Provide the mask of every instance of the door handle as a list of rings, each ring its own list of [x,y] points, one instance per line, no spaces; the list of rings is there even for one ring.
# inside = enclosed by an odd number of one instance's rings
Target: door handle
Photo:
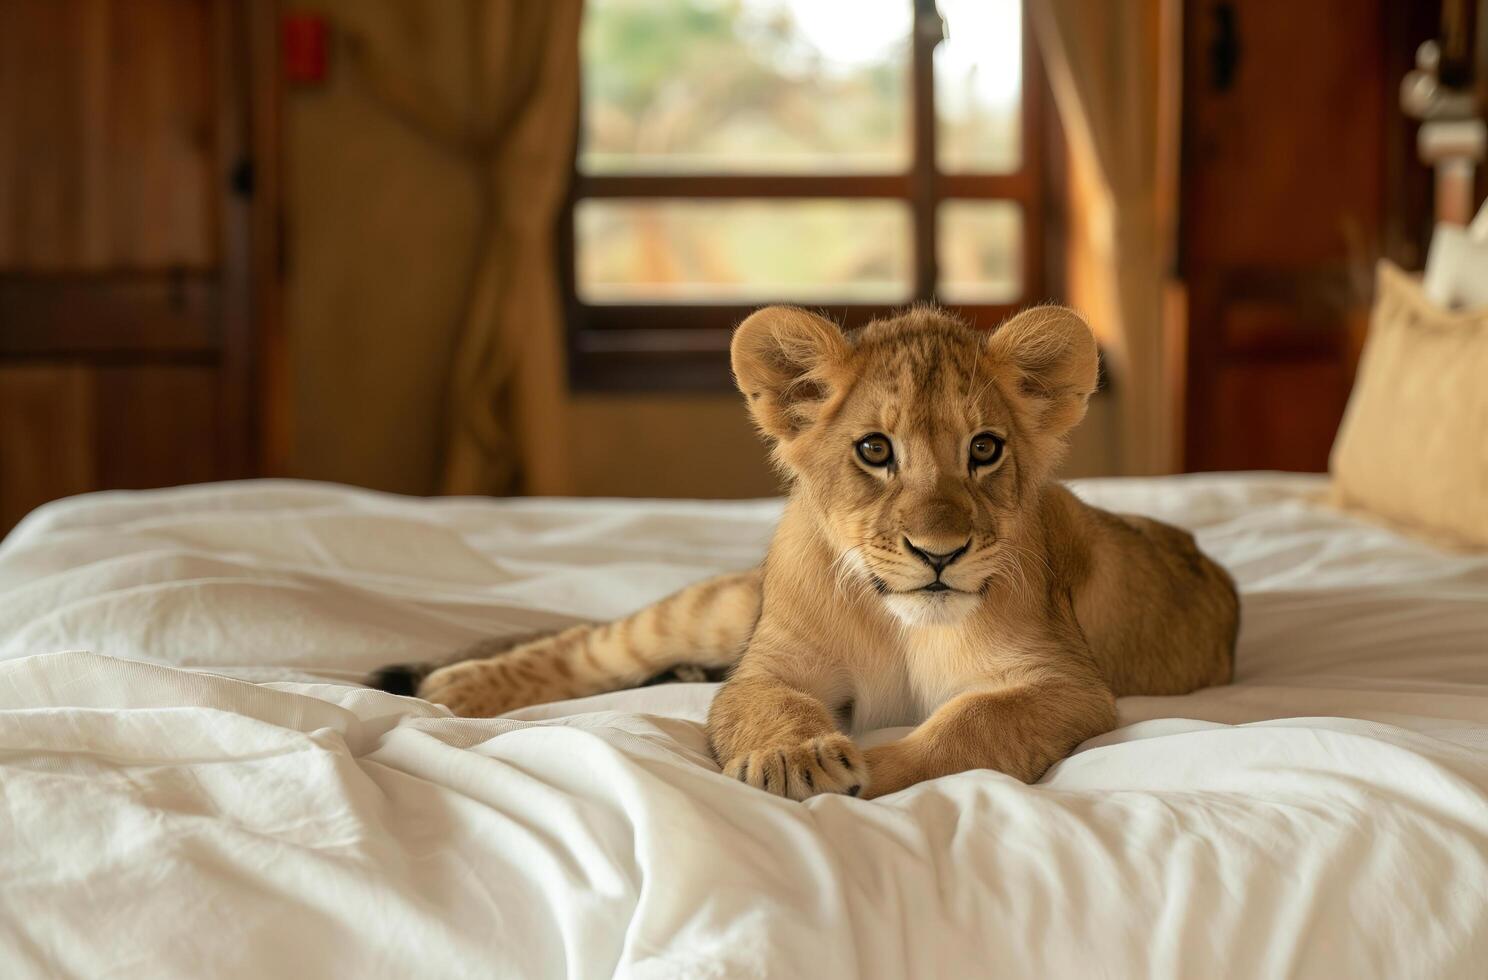
[[[1208,48],[1211,90],[1222,93],[1232,89],[1237,74],[1242,51],[1239,35],[1236,8],[1232,2],[1222,2],[1211,7],[1213,34]]]

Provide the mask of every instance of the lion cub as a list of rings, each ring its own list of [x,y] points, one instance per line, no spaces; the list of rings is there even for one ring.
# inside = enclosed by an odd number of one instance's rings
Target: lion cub
[[[1150,519],[1111,514],[1089,506],[1050,478],[1068,432],[1082,417],[1096,383],[1097,349],[1087,325],[1070,310],[1051,306],[1027,310],[987,335],[929,307],[845,333],[820,316],[795,308],[767,307],[746,319],[732,338],[732,368],[750,411],[791,483],[790,499],[762,568],[702,582],[614,624],[575,628],[502,654],[438,669],[424,679],[418,694],[467,715],[497,714],[515,707],[631,686],[682,664],[734,668],[709,711],[709,742],[726,775],[794,800],[825,792],[880,796],[931,778],[976,768],[995,769],[1032,782],[1083,741],[1114,727],[1116,696],[1179,694],[1230,680],[1239,604],[1229,575],[1198,550],[1190,534]],[[903,738],[863,752],[844,731],[917,725]]]

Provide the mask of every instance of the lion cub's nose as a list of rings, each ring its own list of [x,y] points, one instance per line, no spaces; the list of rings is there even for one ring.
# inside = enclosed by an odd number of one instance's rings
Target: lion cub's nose
[[[910,552],[933,569],[938,573],[965,554],[969,547],[970,540],[951,551],[939,552],[932,551],[916,545],[906,536],[903,543]]]

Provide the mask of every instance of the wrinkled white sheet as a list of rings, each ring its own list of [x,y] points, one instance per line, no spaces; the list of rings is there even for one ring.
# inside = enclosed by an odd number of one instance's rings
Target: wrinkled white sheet
[[[1244,614],[1237,685],[1177,699],[1124,699],[1121,729],[1091,742],[1031,788],[992,772],[963,773],[875,802],[828,796],[797,805],[720,778],[708,757],[701,725],[712,686],[673,685],[530,709],[517,719],[457,720],[426,704],[353,686],[366,668],[444,654],[479,636],[620,614],[698,577],[758,560],[777,503],[411,500],[322,485],[271,481],[74,498],[37,511],[0,546],[0,976],[862,976],[1483,977],[1488,969],[1488,556],[1447,553],[1326,509],[1317,479],[1259,475],[1084,483],[1089,500],[1190,525],[1243,584]]]

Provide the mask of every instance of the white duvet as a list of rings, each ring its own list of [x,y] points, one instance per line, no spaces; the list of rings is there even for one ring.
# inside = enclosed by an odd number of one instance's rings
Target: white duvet
[[[310,483],[251,483],[72,498],[32,514],[0,549],[0,976],[133,976],[1148,977],[1488,977],[1488,555],[1453,555],[1328,510],[1312,478],[1251,476],[1084,483],[1088,500],[1187,524],[1241,582],[1245,606],[1236,685],[1177,699],[1124,699],[1121,729],[1088,743],[1033,787],[984,770],[941,779],[875,802],[834,796],[794,804],[719,776],[701,730],[711,685],[672,685],[552,705],[502,720],[458,720],[429,705],[357,687],[362,672],[387,662],[441,656],[481,636],[617,615],[714,571],[750,566],[764,552],[776,503],[411,500]]]

